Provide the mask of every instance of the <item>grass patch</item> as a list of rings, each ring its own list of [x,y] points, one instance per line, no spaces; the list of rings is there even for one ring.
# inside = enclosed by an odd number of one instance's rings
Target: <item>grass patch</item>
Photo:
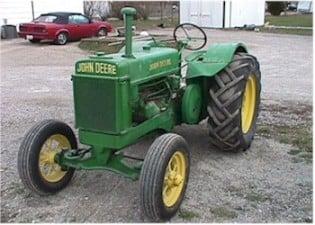
[[[295,149],[293,149],[289,151],[288,154],[292,155],[296,155],[300,153],[302,151]]]
[[[101,51],[106,53],[107,54],[116,53],[123,47],[124,43],[125,42],[120,43],[119,44],[117,39],[116,41],[113,39],[109,40],[106,38],[107,39],[102,39],[93,38],[89,39],[82,39],[79,45],[79,49],[80,48],[83,50],[94,52],[96,52]],[[109,45],[110,43],[114,43],[114,42],[118,43],[114,45]]]
[[[297,155],[301,158],[308,159],[312,159],[313,156],[312,153],[308,152],[301,152],[301,153]]]
[[[261,32],[271,33],[286,34],[300,35],[311,36],[313,35],[313,31],[309,29],[291,29],[275,28],[271,28],[263,27],[259,29],[261,30]]]
[[[269,25],[278,26],[300,27],[305,27],[309,28],[313,26],[313,18],[312,14],[304,14],[302,15],[297,15],[277,16],[266,16],[265,19],[265,23],[269,22]],[[274,33],[285,34],[306,35],[310,36],[313,35],[313,31],[310,29],[292,29],[274,28],[262,27],[261,30],[263,32]]]
[[[13,191],[13,193],[20,195],[25,193],[25,189],[23,185],[21,185],[21,183],[16,182],[12,182],[11,184],[11,188]]]
[[[272,138],[279,141],[279,142],[292,145],[296,147],[301,151],[308,152],[312,152],[313,148],[312,143],[312,139],[311,126],[305,125],[294,126],[274,125],[258,125],[257,134],[258,134],[264,137],[271,138]],[[297,152],[291,152],[292,156],[294,153],[298,154]]]
[[[228,209],[225,207],[212,207],[210,210],[215,216],[223,218],[232,219],[237,217],[238,216],[236,212]]]
[[[294,157],[290,160],[294,163],[297,163],[304,162],[304,159],[298,157]]]
[[[285,26],[304,27],[312,27],[313,25],[313,21],[312,14],[304,14],[302,15],[296,15],[278,16],[266,16],[265,19],[266,22],[269,22],[269,25],[281,26]]]
[[[138,31],[146,30],[156,28],[162,23],[163,23],[166,28],[171,27],[176,27],[179,23],[179,22],[178,18],[174,18],[173,21],[171,19],[155,20],[135,20],[134,23]],[[107,21],[112,24],[115,28],[124,26],[124,24],[123,20],[109,20],[111,21]]]
[[[200,216],[198,213],[191,211],[185,210],[181,210],[180,209],[179,214],[178,216],[183,219],[188,220],[190,220],[197,217],[201,217]]]
[[[247,201],[256,202],[264,202],[271,199],[270,198],[270,197],[264,195],[260,193],[255,192],[251,191],[253,192],[247,193],[247,196],[246,194],[245,199],[249,200]]]

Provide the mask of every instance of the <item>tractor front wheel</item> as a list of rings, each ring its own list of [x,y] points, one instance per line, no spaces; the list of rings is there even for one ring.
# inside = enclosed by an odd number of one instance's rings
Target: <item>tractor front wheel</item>
[[[210,141],[214,146],[222,150],[233,151],[245,150],[249,148],[254,137],[260,102],[261,83],[260,82],[261,76],[258,62],[256,58],[246,53],[237,53],[234,57],[233,61],[222,71],[214,77],[211,83],[209,91],[209,101],[207,109],[209,116],[208,122]]]
[[[32,191],[38,194],[43,195],[54,193],[67,186],[74,174],[74,169],[70,168],[67,170],[62,169],[55,161],[55,157],[58,152],[68,149],[77,149],[77,142],[74,134],[72,130],[69,126],[62,122],[54,120],[45,120],[33,126],[26,135],[21,144],[18,155],[18,172],[23,184]]]
[[[176,213],[179,208],[184,196],[189,176],[190,160],[190,154],[185,140],[180,136],[176,134],[164,134],[156,139],[150,148],[146,155],[140,176],[140,195],[142,212],[152,221],[162,221],[170,219]]]

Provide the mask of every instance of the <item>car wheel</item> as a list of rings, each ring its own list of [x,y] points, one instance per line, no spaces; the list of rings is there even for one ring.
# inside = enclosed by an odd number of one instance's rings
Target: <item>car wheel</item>
[[[100,28],[97,34],[98,37],[103,37],[107,36],[108,33],[106,29],[105,28],[101,28],[101,30]]]
[[[66,44],[68,40],[68,35],[64,32],[62,32],[57,35],[57,39],[56,39],[55,43],[59,45],[64,45]]]

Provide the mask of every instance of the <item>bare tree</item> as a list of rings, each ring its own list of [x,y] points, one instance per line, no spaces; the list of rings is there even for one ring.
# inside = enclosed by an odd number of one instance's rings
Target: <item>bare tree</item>
[[[97,16],[103,21],[107,20],[108,17],[110,13],[111,9],[111,8],[110,4],[106,1],[97,1],[96,3],[95,1],[94,7],[94,11]]]
[[[84,15],[85,15],[90,18],[92,18],[92,17],[94,13],[94,7],[95,1],[84,1],[83,5],[84,9]]]

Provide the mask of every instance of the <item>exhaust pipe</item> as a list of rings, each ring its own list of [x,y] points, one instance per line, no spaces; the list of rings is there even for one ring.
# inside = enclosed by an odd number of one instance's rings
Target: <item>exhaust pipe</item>
[[[135,57],[132,55],[132,32],[133,18],[135,14],[136,16],[136,9],[131,7],[125,7],[121,9],[121,14],[122,14],[124,18],[125,32],[125,54],[122,56],[127,58],[131,58]]]

